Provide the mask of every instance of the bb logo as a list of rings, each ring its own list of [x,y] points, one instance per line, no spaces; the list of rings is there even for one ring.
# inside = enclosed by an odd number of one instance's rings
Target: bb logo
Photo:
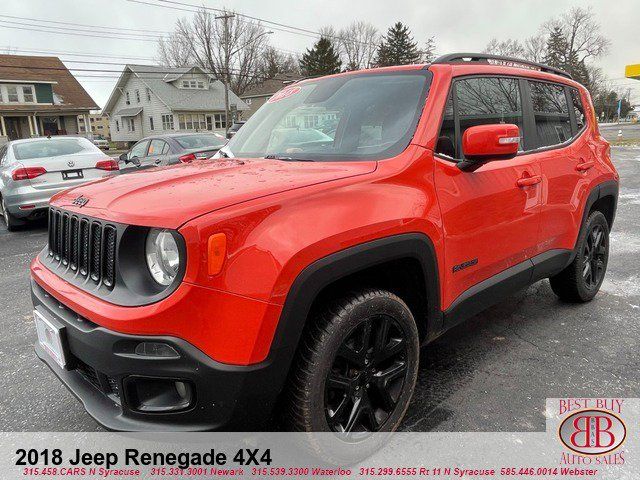
[[[601,455],[611,452],[623,444],[626,438],[626,427],[624,423],[618,416],[607,410],[591,409],[577,411],[565,418],[561,424],[558,431],[560,439],[566,447],[575,452],[584,455]]]

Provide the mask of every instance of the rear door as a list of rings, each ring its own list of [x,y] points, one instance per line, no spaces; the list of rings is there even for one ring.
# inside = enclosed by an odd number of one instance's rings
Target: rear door
[[[522,80],[510,77],[474,76],[454,80],[447,104],[435,154],[435,183],[445,235],[445,271],[442,286],[442,305],[445,310],[456,300],[464,298],[463,293],[470,293],[472,287],[486,280],[499,279],[498,275],[512,267],[523,269],[522,275],[510,280],[520,282],[525,286],[529,278],[525,272],[526,261],[537,252],[538,231],[540,220],[541,192],[539,184],[518,186],[519,180],[530,178],[540,180],[540,166],[531,155],[520,154],[513,159],[489,161],[474,172],[462,172],[455,164],[464,158],[461,150],[462,136],[467,128],[478,125],[508,123],[517,125],[521,133],[520,150],[527,151],[527,122],[523,113]]]
[[[595,170],[595,155],[589,144],[589,136],[585,134],[587,120],[585,114],[583,99],[576,88],[550,82],[528,81],[535,120],[537,149],[541,151],[534,154],[540,164],[543,180],[543,200],[541,218],[540,237],[544,240],[540,250],[570,250],[574,247],[582,217],[582,210]]]
[[[147,155],[142,163],[145,166],[149,166],[162,165],[166,164],[166,160],[169,149],[169,145],[165,140],[161,139],[151,139],[148,149]]]

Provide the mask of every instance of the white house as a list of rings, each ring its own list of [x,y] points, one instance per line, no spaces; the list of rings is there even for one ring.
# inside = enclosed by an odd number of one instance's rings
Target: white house
[[[145,65],[126,65],[103,110],[103,114],[108,115],[112,142],[131,144],[147,136],[179,131],[212,131],[225,132],[225,121],[224,84],[197,66],[179,68]],[[229,96],[230,111],[242,111],[250,109],[237,95],[230,91]]]

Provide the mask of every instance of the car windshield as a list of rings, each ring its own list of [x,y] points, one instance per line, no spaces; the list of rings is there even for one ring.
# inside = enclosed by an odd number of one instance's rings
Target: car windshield
[[[13,146],[14,154],[18,160],[24,160],[49,157],[54,157],[79,153],[84,152],[93,152],[97,151],[96,147],[89,141],[83,138],[51,138],[44,140],[38,140],[30,142],[18,143]]]
[[[252,158],[267,157],[298,160],[328,161],[335,160],[380,159],[400,154],[411,141],[426,97],[431,75],[427,70],[410,70],[395,72],[353,74],[304,82],[286,87],[273,96],[248,120],[223,149],[223,153],[235,156]]]
[[[226,142],[224,137],[213,134],[204,134],[202,135],[192,135],[178,136],[174,138],[182,148],[189,149],[212,147],[222,147]]]

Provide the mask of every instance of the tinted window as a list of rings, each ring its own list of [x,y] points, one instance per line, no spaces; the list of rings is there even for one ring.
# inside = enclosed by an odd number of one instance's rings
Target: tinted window
[[[453,91],[456,96],[456,114],[455,121],[459,122],[460,132],[460,139],[468,128],[479,125],[490,124],[514,124],[519,127],[521,138],[519,149],[522,150],[524,143],[522,135],[523,119],[519,83],[517,79],[496,77],[478,77],[455,81]],[[446,105],[440,134],[435,152],[454,158],[461,158],[459,143],[455,136],[455,127],[453,107],[453,98],[449,97]]]
[[[190,149],[212,147],[220,147],[226,143],[224,137],[212,134],[205,134],[201,135],[189,135],[173,137],[183,149]]]
[[[91,142],[83,138],[50,138],[52,139],[40,140],[31,142],[14,144],[13,149],[15,157],[20,160],[24,160],[38,158],[53,157],[74,154],[82,152],[91,152],[100,151]]]
[[[262,157],[270,155],[317,161],[327,160],[380,159],[399,154],[406,148],[414,134],[430,76],[429,72],[416,71],[378,74],[357,74],[319,79],[289,86],[275,94],[256,112],[229,142],[228,149],[232,154],[243,157]]]
[[[584,109],[580,95],[579,91],[575,88],[571,88],[571,95],[573,107],[576,119],[577,127],[578,131],[584,127],[585,123],[585,116]]]
[[[166,144],[167,143],[162,140],[158,139],[153,139],[150,143],[148,151],[148,156],[154,155],[158,155],[162,154],[164,149],[165,149]]]
[[[147,146],[149,142],[147,141],[142,141],[133,146],[129,154],[129,158],[131,158],[136,157],[141,158],[146,156]]]
[[[555,145],[563,143],[571,138],[572,134],[567,100],[563,86],[540,82],[536,82],[530,81],[531,95],[538,141],[538,147],[542,147]]]

